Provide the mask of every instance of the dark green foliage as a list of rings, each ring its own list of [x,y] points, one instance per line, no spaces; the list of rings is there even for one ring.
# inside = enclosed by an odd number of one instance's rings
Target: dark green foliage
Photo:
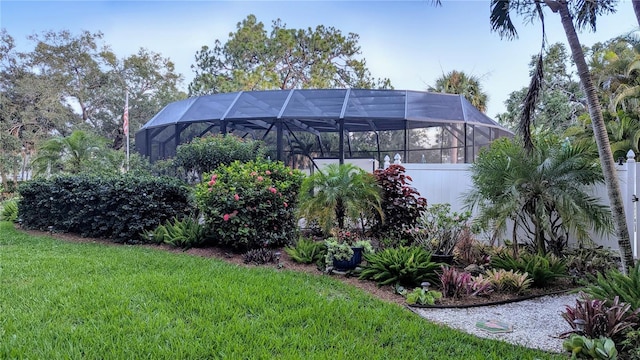
[[[581,246],[577,248],[568,250],[564,253],[567,260],[567,267],[570,274],[578,278],[583,278],[588,275],[596,276],[597,273],[605,273],[610,270],[618,268],[619,262],[619,257],[612,251],[599,246],[587,247]]]
[[[285,251],[291,258],[291,259],[299,263],[307,264],[316,263],[324,258],[327,251],[326,244],[322,241],[316,241],[306,238],[300,238],[294,246],[286,246]]]
[[[275,263],[278,261],[277,257],[273,251],[269,249],[265,248],[261,248],[257,249],[252,249],[243,254],[243,262],[247,264],[251,263],[259,265],[270,263]]]
[[[0,206],[2,210],[0,214],[0,221],[7,221],[16,222],[18,218],[18,207],[17,200],[11,199],[12,200],[7,200],[3,202]]]
[[[419,194],[417,190],[408,184],[413,180],[407,175],[405,175],[405,169],[402,165],[392,164],[387,169],[377,170],[374,173],[378,184],[382,190],[382,202],[381,206],[384,214],[384,220],[378,219],[378,224],[374,227],[373,232],[378,234],[382,234],[396,238],[401,238],[407,235],[403,233],[404,227],[413,227],[426,209],[427,205],[427,200]]]
[[[19,204],[19,212],[25,228],[45,230],[51,225],[55,231],[72,232],[88,237],[107,238],[119,242],[135,242],[142,240],[141,233],[153,229],[169,219],[182,216],[191,212],[192,208],[188,189],[174,179],[139,176],[98,177],[86,175],[76,175],[34,180],[21,184],[19,190],[21,197]]]
[[[367,263],[364,267],[360,275],[360,279],[370,279],[376,281],[378,285],[399,284],[408,287],[413,287],[421,284],[422,282],[427,281],[433,284],[439,279],[435,271],[440,268],[440,264],[431,261],[431,253],[421,248],[412,246],[406,247],[402,246],[398,248],[388,248],[372,254],[368,254],[364,256]]]
[[[175,218],[171,221],[159,226],[152,232],[153,236],[152,240],[147,233],[147,239],[157,243],[163,243],[187,249],[193,247],[201,246],[205,244],[207,240],[207,233],[204,227],[199,224],[197,220],[191,217],[186,217],[181,219]]]
[[[596,277],[590,276],[592,284],[585,287],[584,292],[594,297],[608,302],[615,297],[618,296],[622,302],[629,303],[634,310],[640,308],[640,262],[637,262],[635,266],[630,270],[628,276],[615,269],[611,270],[603,274],[599,272]]]
[[[550,255],[544,256],[537,254],[522,253],[519,257],[514,257],[506,251],[491,258],[491,267],[502,269],[518,271],[522,273],[526,272],[533,281],[533,287],[544,287],[552,283],[555,280],[567,276],[566,260]]]
[[[232,135],[216,135],[197,138],[195,138],[189,143],[178,146],[176,156],[174,160],[175,165],[182,168],[187,171],[195,171],[200,174],[208,173],[215,170],[220,166],[230,164],[234,161],[246,162],[260,158],[264,158],[265,152],[262,142],[251,140],[245,140]]]
[[[198,205],[205,219],[207,227],[220,244],[237,251],[243,251],[265,247],[277,247],[285,245],[297,237],[297,218],[295,212],[300,185],[304,176],[302,172],[290,169],[281,162],[259,160],[245,163],[236,162],[219,168],[213,173],[207,175],[208,179],[197,186],[196,195]]]
[[[632,310],[631,305],[620,301],[617,296],[611,301],[611,305],[607,305],[605,301],[591,298],[585,294],[581,292],[581,299],[576,299],[576,306],[566,306],[562,316],[571,327],[575,330],[576,328],[575,319],[584,320],[584,327],[583,334],[590,338],[605,337],[611,338],[616,344],[623,339],[626,332],[636,327],[639,321],[638,314],[640,310]]]

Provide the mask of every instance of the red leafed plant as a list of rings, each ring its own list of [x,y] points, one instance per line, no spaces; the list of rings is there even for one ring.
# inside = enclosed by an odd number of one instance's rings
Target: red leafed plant
[[[384,215],[384,220],[379,219],[377,226],[373,229],[375,233],[382,235],[401,235],[405,228],[414,226],[427,208],[427,201],[415,188],[410,186],[411,177],[405,174],[405,169],[402,165],[394,164],[385,169],[376,170],[374,173],[378,184],[382,190],[382,208]]]
[[[605,301],[591,298],[581,291],[579,300],[577,298],[575,307],[567,305],[565,311],[562,316],[576,332],[578,330],[575,319],[584,320],[584,328],[581,332],[586,336],[590,338],[606,337],[611,338],[616,344],[624,338],[625,333],[638,325],[640,309],[631,310],[631,305],[620,301],[618,297],[615,297],[610,306],[607,306]]]

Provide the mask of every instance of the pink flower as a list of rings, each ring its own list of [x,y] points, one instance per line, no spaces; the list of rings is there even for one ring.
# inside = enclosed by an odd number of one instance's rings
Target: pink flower
[[[209,186],[213,186],[216,182],[217,176],[217,174],[214,174],[211,176],[211,180],[208,182]]]
[[[258,176],[257,179],[259,182],[263,181],[264,180],[262,176]]]
[[[256,176],[257,174],[257,172],[253,171],[249,174],[252,176]]]
[[[229,220],[230,218],[230,214],[224,214],[223,217],[223,219],[225,222]]]
[[[286,202],[283,203],[283,204],[286,209],[288,207],[288,203]]]
[[[235,210],[231,213],[231,217],[235,217],[238,213],[238,212],[239,211]]]
[[[273,187],[271,187],[270,186],[269,191],[274,194],[277,193],[277,189]]]
[[[266,170],[265,173],[266,175],[270,175],[272,173],[268,170]]]
[[[240,198],[238,194],[235,194],[234,197],[235,201],[238,201]]]

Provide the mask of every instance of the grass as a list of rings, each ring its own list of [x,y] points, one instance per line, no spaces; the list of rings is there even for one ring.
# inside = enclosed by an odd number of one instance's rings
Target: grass
[[[362,291],[328,277],[264,268],[244,268],[213,259],[196,257],[136,246],[112,246],[88,243],[69,243],[45,236],[34,237],[15,230],[9,222],[0,222],[0,359],[368,359],[563,359],[567,357],[528,349],[493,340],[481,339],[431,323],[399,306],[383,302]]]

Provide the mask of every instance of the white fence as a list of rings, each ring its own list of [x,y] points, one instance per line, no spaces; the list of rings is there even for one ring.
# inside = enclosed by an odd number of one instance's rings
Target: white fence
[[[464,209],[463,196],[473,187],[470,170],[471,164],[441,164],[407,163],[402,164],[413,181],[411,185],[419,191],[421,195],[427,199],[428,204],[445,203],[451,204],[452,211],[460,211]],[[627,161],[616,165],[631,239],[634,258],[638,258],[638,252],[640,248],[640,237],[637,231],[637,217],[640,213],[640,203],[637,198],[640,191],[640,165],[633,160],[636,155],[630,152]],[[617,240],[614,235],[602,236],[592,233],[591,237],[594,242],[605,247],[617,251],[618,247]],[[603,204],[609,205],[609,201],[606,186],[602,185],[593,188],[594,195],[600,198]],[[386,157],[383,165],[384,169],[390,165],[390,159]],[[396,155],[393,163],[401,163],[400,155]],[[570,238],[570,242],[575,240]]]

